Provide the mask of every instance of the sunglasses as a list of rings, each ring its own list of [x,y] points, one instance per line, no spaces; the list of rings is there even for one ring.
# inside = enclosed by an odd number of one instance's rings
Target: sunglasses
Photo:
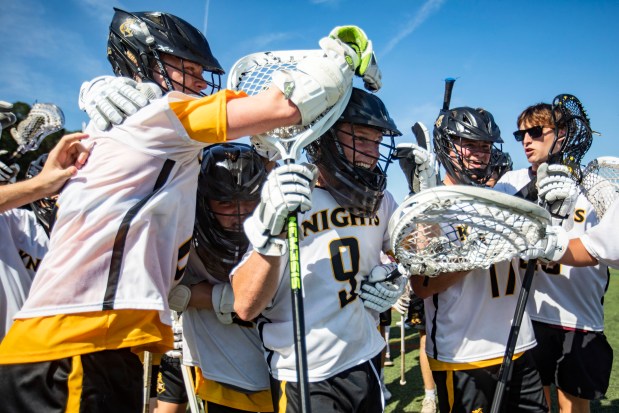
[[[528,129],[515,131],[513,134],[516,140],[516,141],[521,142],[524,140],[525,136],[527,133],[534,139],[540,138],[543,134],[543,126],[535,126]]]

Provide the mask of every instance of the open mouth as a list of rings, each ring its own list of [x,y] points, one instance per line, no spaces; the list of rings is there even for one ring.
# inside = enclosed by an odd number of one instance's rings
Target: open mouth
[[[373,168],[372,164],[364,162],[358,161],[354,163],[355,167],[356,167],[364,169],[369,170]]]

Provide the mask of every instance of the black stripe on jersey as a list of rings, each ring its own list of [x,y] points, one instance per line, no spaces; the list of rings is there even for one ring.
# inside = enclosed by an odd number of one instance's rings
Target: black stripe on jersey
[[[268,348],[264,345],[264,341],[263,330],[265,324],[273,322],[270,319],[260,314],[255,320],[260,339],[262,343],[264,351],[267,353],[266,358],[267,365],[270,373],[272,372],[271,363],[272,359],[274,355],[274,351]]]
[[[178,256],[178,260],[179,262],[189,253],[191,245],[191,242],[192,238],[190,237],[179,249]],[[177,281],[181,278],[185,271],[186,265],[181,268],[180,269],[177,264],[177,268],[176,273],[174,278],[176,282]]]
[[[432,334],[431,334],[433,346],[433,358],[438,361],[438,351],[436,343],[437,320],[438,310],[438,294],[434,294],[432,297],[433,304],[435,308],[435,311],[434,316],[432,320]]]
[[[167,158],[164,164],[157,179],[152,192],[129,209],[121,223],[114,242],[106,290],[102,310],[110,310],[114,309],[114,303],[124,256],[124,252],[125,244],[129,229],[132,221],[140,210],[157,192],[166,182],[176,162]]]

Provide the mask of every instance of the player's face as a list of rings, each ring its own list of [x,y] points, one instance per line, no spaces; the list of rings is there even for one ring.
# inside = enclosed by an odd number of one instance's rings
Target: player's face
[[[256,208],[258,201],[225,201],[209,200],[209,206],[222,227],[227,230],[238,231],[242,230],[242,224],[248,216]]]
[[[162,53],[161,58],[165,65],[166,70],[175,90],[187,93],[196,94],[206,88],[207,84],[203,77],[203,67],[197,63],[191,61],[178,58],[178,57]],[[167,88],[167,84],[157,68],[155,69],[153,77],[162,87]]]
[[[533,137],[530,133],[526,133],[522,142],[522,143],[528,162],[532,165],[532,169],[536,171],[539,165],[547,161],[549,152],[555,137],[554,128],[546,125],[538,125],[543,126],[541,135]],[[538,126],[530,122],[524,122],[519,125],[519,130],[526,130]],[[555,148],[555,152],[559,150],[561,144],[557,144]]]
[[[348,161],[356,166],[371,170],[377,165],[380,153],[379,151],[383,136],[380,130],[370,127],[359,125],[354,125],[347,123],[342,123],[337,130],[337,136],[341,146]]]
[[[466,169],[484,169],[490,161],[491,155],[492,143],[490,142],[460,138],[454,138],[454,144],[455,150],[462,160],[463,164]],[[451,158],[456,159],[456,154],[452,148]]]

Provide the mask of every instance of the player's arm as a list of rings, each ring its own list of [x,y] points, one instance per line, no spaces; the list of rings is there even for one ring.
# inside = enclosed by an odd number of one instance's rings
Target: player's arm
[[[446,290],[463,278],[470,271],[459,271],[461,272],[444,273],[434,277],[429,277],[418,275],[411,276],[410,281],[414,294],[423,299],[431,296],[434,294],[440,293]]]
[[[594,266],[598,264],[598,260],[592,255],[588,251],[583,243],[580,238],[570,239],[566,252],[559,261],[559,263],[570,266],[575,267],[579,267]]]

